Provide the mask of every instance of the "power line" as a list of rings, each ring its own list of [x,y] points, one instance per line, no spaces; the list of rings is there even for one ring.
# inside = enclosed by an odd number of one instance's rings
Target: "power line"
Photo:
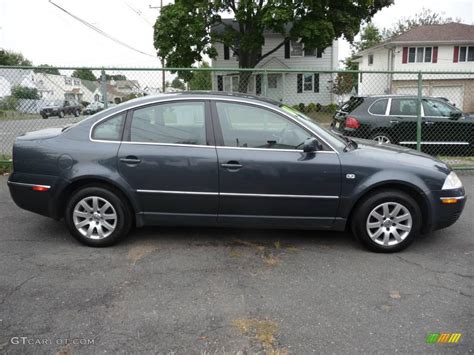
[[[85,20],[84,20],[73,14],[51,0],[49,0],[50,3],[76,20],[81,23],[98,33],[107,38],[129,49],[144,55],[154,58],[156,58],[156,56],[142,51],[133,47],[122,41],[108,34],[102,30],[90,23]]]
[[[126,2],[123,3],[129,8],[129,9],[135,13],[144,21],[149,25],[153,26],[153,25],[147,18],[143,16],[141,11],[133,7]]]

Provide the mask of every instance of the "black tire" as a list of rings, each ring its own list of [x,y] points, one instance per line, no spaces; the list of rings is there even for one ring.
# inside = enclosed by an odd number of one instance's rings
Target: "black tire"
[[[58,113],[58,117],[60,118],[64,118],[65,114],[63,111],[59,111]]]
[[[72,236],[82,243],[92,247],[105,247],[113,245],[126,236],[129,232],[133,221],[132,212],[127,203],[121,195],[108,188],[101,186],[95,186],[89,185],[74,192],[70,197],[67,203],[65,213],[65,221],[68,229]],[[82,200],[86,198],[92,198],[97,197],[111,204],[113,208],[110,212],[115,212],[116,216],[115,227],[111,234],[101,239],[96,239],[90,238],[82,234],[76,227],[74,221],[74,210],[77,204]],[[98,229],[96,228],[96,234],[98,234]]]
[[[398,143],[394,141],[392,136],[389,134],[383,131],[379,131],[371,134],[370,139],[376,141],[380,144],[381,144],[377,138],[382,137],[383,137],[387,138],[389,142],[383,142],[386,144],[396,144]]]
[[[41,115],[43,119],[47,119],[48,117],[48,115],[44,114]]]
[[[422,222],[422,216],[419,205],[414,199],[404,192],[392,189],[386,189],[377,191],[364,198],[357,205],[351,220],[351,224],[352,230],[356,237],[371,251],[382,253],[390,253],[400,251],[409,246],[417,237],[420,233]],[[367,226],[369,216],[373,210],[385,203],[390,203],[399,204],[409,211],[412,219],[411,229],[406,237],[400,242],[396,242],[394,236],[393,241],[394,245],[382,245],[373,240],[369,235]],[[379,228],[385,229],[384,226]],[[377,227],[374,228],[377,232]],[[379,240],[380,243],[384,242]]]
[[[75,110],[74,112],[74,116],[77,117],[80,115],[80,114],[79,110]]]

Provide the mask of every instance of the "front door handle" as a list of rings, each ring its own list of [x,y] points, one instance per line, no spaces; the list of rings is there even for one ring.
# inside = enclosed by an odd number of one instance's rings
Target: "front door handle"
[[[430,121],[425,121],[423,122],[427,125],[432,125],[436,122]]]
[[[390,120],[390,123],[393,124],[397,124],[401,121],[395,120]]]
[[[128,156],[124,158],[120,158],[120,161],[126,164],[135,165],[139,164],[141,161],[140,159],[135,156]]]
[[[231,170],[237,170],[243,167],[242,166],[238,161],[229,161],[229,162],[221,164],[222,167]]]

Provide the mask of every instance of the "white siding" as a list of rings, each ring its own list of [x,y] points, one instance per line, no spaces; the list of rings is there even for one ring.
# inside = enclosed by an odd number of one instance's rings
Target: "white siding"
[[[311,103],[319,103],[325,106],[333,101],[333,95],[329,93],[329,83],[332,79],[332,74],[320,74],[319,85],[319,93],[309,92],[297,93],[297,73],[280,73],[278,79],[278,88],[267,88],[265,93],[265,86],[262,82],[262,92],[261,94],[290,105],[302,103],[306,104]],[[285,58],[285,46],[283,46],[269,56],[263,59],[256,67],[262,69],[291,69],[314,70],[314,72],[337,69],[338,63],[337,41],[334,41],[332,46],[325,49],[320,59],[315,56],[306,56]],[[224,60],[224,46],[220,43],[215,44],[218,55],[216,59],[212,61],[212,67],[217,68],[238,68],[238,60],[233,55],[232,49],[229,49],[229,60]],[[264,54],[273,49],[280,44],[283,39],[280,35],[267,35],[261,52]],[[217,82],[217,75],[230,76],[234,73],[224,72],[219,73],[213,72],[213,89],[218,91]],[[252,89],[250,93],[255,93],[255,84]],[[224,84],[224,90],[226,90],[226,85]]]

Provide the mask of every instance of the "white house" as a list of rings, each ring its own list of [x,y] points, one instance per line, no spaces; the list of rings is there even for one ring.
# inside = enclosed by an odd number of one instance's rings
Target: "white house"
[[[325,73],[317,73],[321,71],[338,69],[338,47],[336,39],[331,46],[324,49],[305,50],[303,44],[298,41],[290,41],[286,43],[270,55],[259,62],[250,77],[247,87],[247,93],[266,96],[291,105],[302,103],[317,103],[325,105],[335,102],[329,88],[334,75]],[[213,75],[213,90],[232,92],[238,91],[239,83],[239,76],[238,72],[215,71]],[[238,58],[231,48],[221,43],[214,43],[218,56],[212,63],[212,68],[238,68]],[[282,42],[284,37],[280,34],[264,31],[265,42],[261,52],[264,54],[272,50]],[[310,72],[272,73],[264,74],[264,69],[299,69],[310,70]],[[224,24],[237,27],[237,22],[231,19],[224,19]],[[223,31],[224,26],[216,26],[215,32]]]
[[[15,86],[19,86],[31,88],[36,88],[35,79],[35,74],[33,70],[27,69],[0,69],[0,98],[6,97],[11,95],[11,91]]]
[[[474,112],[474,74],[457,74],[452,72],[461,71],[474,73],[474,26],[460,23],[449,23],[441,25],[429,25],[417,27],[407,32],[392,38],[376,46],[367,49],[356,54],[360,70],[365,71],[442,71],[451,73],[422,75],[423,80],[422,85],[423,94],[429,96],[437,96],[446,97],[460,108],[467,112]],[[399,94],[416,94],[418,85],[416,74],[381,74],[361,73],[359,77],[358,94],[365,95],[390,93]]]
[[[81,79],[72,77],[66,75],[62,75],[43,73],[35,73],[35,83],[43,99],[50,100],[55,100],[64,99],[75,100],[79,102],[83,101],[90,102],[94,101],[93,92],[87,86],[82,83]]]

